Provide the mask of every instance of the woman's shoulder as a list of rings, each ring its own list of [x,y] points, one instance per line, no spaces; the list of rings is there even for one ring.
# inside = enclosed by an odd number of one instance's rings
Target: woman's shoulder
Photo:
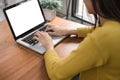
[[[106,22],[103,26],[96,28],[89,36],[97,43],[95,44],[102,45],[108,45],[112,43],[117,44],[115,45],[119,44],[116,42],[120,41],[120,22],[113,21],[110,21]]]
[[[114,21],[108,21],[104,23],[101,27],[97,27],[93,32],[92,34],[95,36],[102,37],[107,37],[109,35],[113,36],[111,35],[114,34],[119,34],[120,36],[120,22]]]

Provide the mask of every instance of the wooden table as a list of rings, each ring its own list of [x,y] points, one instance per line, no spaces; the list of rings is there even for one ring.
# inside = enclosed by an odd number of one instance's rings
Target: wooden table
[[[41,55],[35,52],[20,45],[15,42],[14,40],[11,32],[6,21],[5,20],[1,22],[0,23],[0,80],[49,80],[46,70],[44,60],[43,55]],[[55,48],[61,58],[62,57],[69,55],[70,52],[78,46],[78,44],[82,39],[83,38],[79,38],[73,37],[75,38],[71,37],[73,38],[68,38],[63,41],[55,47]],[[69,27],[78,26],[81,24],[74,23],[76,22],[68,21],[61,18],[57,17],[51,22],[51,23],[59,25],[62,27]]]

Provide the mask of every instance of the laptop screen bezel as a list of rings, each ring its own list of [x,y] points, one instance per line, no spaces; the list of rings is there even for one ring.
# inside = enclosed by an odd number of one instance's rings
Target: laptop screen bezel
[[[18,3],[14,4],[3,9],[4,14],[8,23],[12,33],[15,40],[16,41],[18,39],[23,37],[37,29],[41,27],[39,26],[43,26],[46,22],[46,21],[42,8],[40,4],[40,1],[38,0],[37,1],[39,5],[41,11],[44,19],[44,22],[39,24],[39,25],[36,26],[29,30],[18,36],[16,36],[11,24],[6,12],[8,10],[17,6],[21,5],[21,3],[24,3],[28,1],[29,0],[24,0],[26,1],[22,1]]]

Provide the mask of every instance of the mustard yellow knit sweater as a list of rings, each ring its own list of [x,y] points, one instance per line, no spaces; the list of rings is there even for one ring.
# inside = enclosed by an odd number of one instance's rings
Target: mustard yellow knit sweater
[[[71,80],[73,76],[79,73],[80,73],[80,80],[120,80],[120,23],[115,21],[108,21],[101,27],[97,28],[91,33],[90,33],[86,36],[86,35],[87,33],[91,31],[90,28],[78,29],[78,36],[85,36],[85,39],[79,44],[78,48],[70,53],[70,55],[64,58],[60,58],[57,54],[55,50],[49,50],[45,53],[44,57],[45,59],[45,63],[47,70],[49,76],[51,80]]]

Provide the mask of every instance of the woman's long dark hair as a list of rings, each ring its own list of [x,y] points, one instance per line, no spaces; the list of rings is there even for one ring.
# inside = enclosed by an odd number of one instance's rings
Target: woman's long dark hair
[[[99,20],[99,17],[98,19],[97,14],[102,17],[107,19],[114,20],[120,22],[120,0],[91,0],[91,1],[93,5],[94,11],[95,9],[96,14],[94,15],[96,20],[96,24]]]

